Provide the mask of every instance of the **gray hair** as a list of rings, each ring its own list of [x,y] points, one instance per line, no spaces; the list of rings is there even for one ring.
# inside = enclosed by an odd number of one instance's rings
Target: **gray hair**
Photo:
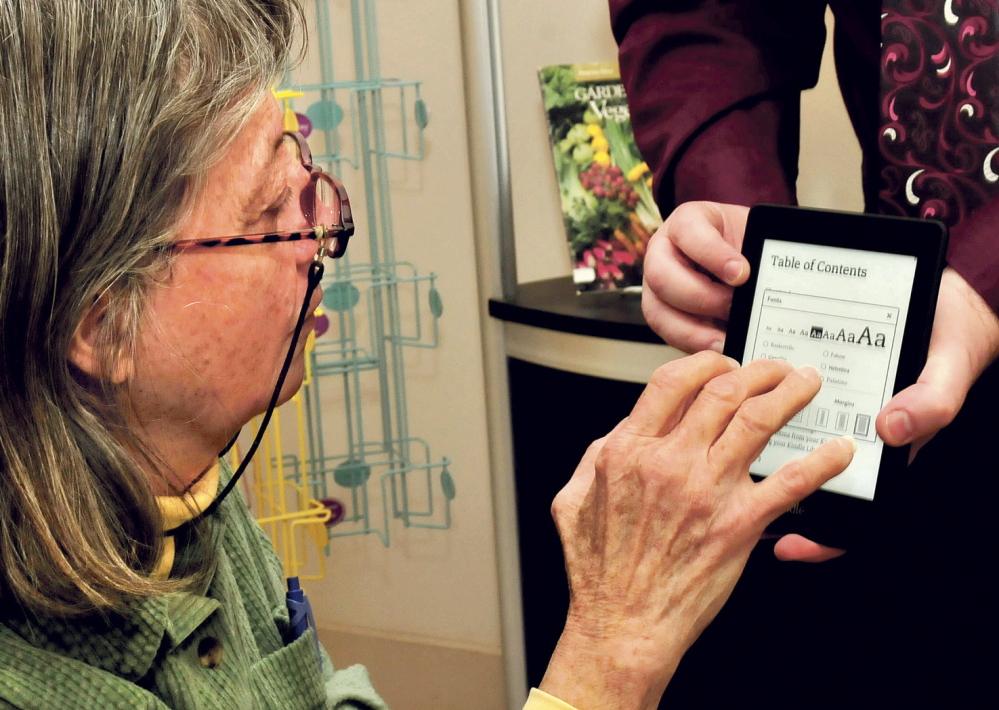
[[[303,24],[298,0],[0,0],[0,599],[38,613],[71,615],[126,606],[128,598],[177,589],[184,581],[155,582],[148,577],[161,551],[160,516],[143,469],[148,460],[127,428],[122,387],[110,384],[114,363],[133,348],[150,280],[167,258],[165,249],[208,168],[217,161],[251,114],[261,94],[289,60],[294,34]],[[66,355],[81,318],[95,307],[102,309],[97,338],[104,377],[92,378],[73,368]]]

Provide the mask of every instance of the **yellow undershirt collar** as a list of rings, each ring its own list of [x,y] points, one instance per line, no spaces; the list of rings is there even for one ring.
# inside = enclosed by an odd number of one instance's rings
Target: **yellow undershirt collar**
[[[164,527],[164,531],[171,530],[194,518],[209,506],[216,496],[218,491],[220,474],[220,465],[217,461],[214,466],[196,481],[185,494],[178,496],[157,496],[156,499],[159,506]],[[163,552],[151,577],[158,580],[168,579],[172,569],[176,552],[174,535],[164,537]]]

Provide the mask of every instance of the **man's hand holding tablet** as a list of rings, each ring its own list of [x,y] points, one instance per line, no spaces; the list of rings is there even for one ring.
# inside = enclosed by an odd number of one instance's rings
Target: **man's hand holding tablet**
[[[733,286],[744,284],[754,273],[741,252],[748,208],[708,203],[689,203],[677,209],[653,238],[646,264],[646,286],[642,305],[650,325],[670,343],[687,350],[718,348],[724,340]],[[911,378],[915,384],[903,390],[900,375],[887,395],[902,389],[869,423],[866,412],[857,412],[858,402],[838,423],[873,431],[892,447],[927,437],[953,419],[968,388],[994,357],[999,339],[999,321],[957,273],[948,269],[943,278],[939,306],[925,368],[919,358]],[[761,212],[795,214],[794,219],[813,220],[827,246],[906,255],[912,245],[885,249],[881,235],[888,230],[872,226],[894,223],[906,235],[908,228],[940,230],[929,240],[939,245],[920,255],[907,254],[939,268],[938,256],[943,253],[942,227],[931,222],[782,208],[763,208]],[[828,343],[859,355],[869,336],[876,356],[883,356],[893,333],[882,330],[884,348],[875,345],[876,331],[828,330],[830,323],[816,323]],[[819,561],[837,553],[793,536],[787,536],[774,549],[781,558]],[[822,269],[804,283],[820,280],[859,281],[862,264],[841,264],[817,257],[809,266]],[[833,380],[849,383],[855,369],[828,360],[825,365],[840,368],[828,373]],[[862,302],[856,283],[833,290],[840,300]],[[926,298],[936,291],[932,283],[915,287],[916,306],[923,308]],[[786,274],[794,274],[793,260],[780,259]],[[786,441],[794,446],[810,446],[807,435],[804,444],[799,438]],[[828,408],[834,430],[837,422],[832,407]],[[813,226],[799,224],[795,229],[813,231]],[[872,225],[866,229],[858,229],[856,220]],[[870,305],[886,305],[880,299],[872,298]],[[785,240],[796,241],[794,234],[783,233]],[[771,269],[781,269],[771,254]],[[847,405],[853,400],[835,397]],[[780,304],[772,303],[771,316]],[[781,348],[775,347],[770,355],[778,354]],[[906,309],[906,321],[914,305]],[[737,359],[746,355],[744,346]],[[841,318],[848,314],[826,314]],[[768,218],[758,224],[767,227]],[[917,344],[922,336],[912,336]]]

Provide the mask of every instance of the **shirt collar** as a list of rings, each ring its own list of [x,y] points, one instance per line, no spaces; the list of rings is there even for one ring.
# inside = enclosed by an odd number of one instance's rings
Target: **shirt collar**
[[[215,498],[218,492],[220,476],[220,459],[181,496],[158,496],[156,500],[160,508],[164,531],[176,528],[194,518],[207,508]],[[173,567],[176,552],[174,536],[170,535],[164,538],[163,551],[155,569],[151,575],[155,579],[167,579]]]

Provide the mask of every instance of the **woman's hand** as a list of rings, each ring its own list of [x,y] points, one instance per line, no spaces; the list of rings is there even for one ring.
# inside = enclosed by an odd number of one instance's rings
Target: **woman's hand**
[[[728,598],[753,548],[768,523],[847,467],[856,446],[848,439],[834,439],[755,484],[748,475],[749,464],[760,455],[771,436],[813,397],[819,388],[819,376],[813,368],[793,369],[784,361],[759,361],[739,369],[731,360],[714,353],[703,353],[672,362],[658,370],[632,412],[608,437],[593,444],[552,507],[564,550],[571,593],[570,607],[564,631],[540,688],[584,710],[655,708],[680,659]]]

